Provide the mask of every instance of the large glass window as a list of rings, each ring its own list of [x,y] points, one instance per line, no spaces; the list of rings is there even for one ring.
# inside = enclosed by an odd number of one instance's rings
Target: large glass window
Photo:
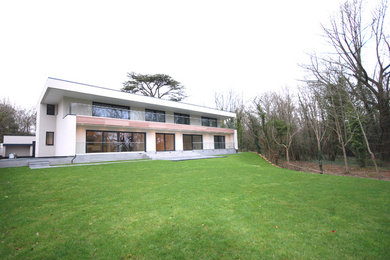
[[[184,134],[183,137],[183,149],[186,150],[202,150],[203,148],[202,135],[190,135]]]
[[[101,103],[97,102],[93,102],[92,111],[92,116],[103,117],[115,118],[124,119],[130,119],[130,107],[111,104]]]
[[[190,123],[190,116],[187,114],[174,113],[174,122],[177,124],[185,124],[189,125]]]
[[[102,152],[103,136],[103,132],[97,131],[87,131],[86,134],[86,147],[87,153],[89,153]]]
[[[133,133],[133,139],[134,147],[132,151],[144,151],[146,150],[145,133]]]
[[[214,149],[225,149],[225,136],[214,136]]]
[[[202,126],[218,127],[217,126],[217,120],[216,118],[202,117],[201,120]]]
[[[145,120],[148,121],[161,122],[165,122],[165,112],[163,111],[154,110],[146,109],[145,112]]]
[[[119,143],[118,140],[118,133],[116,132],[103,132],[103,152],[117,152]]]
[[[192,136],[190,135],[183,135],[183,150],[192,150]]]
[[[86,134],[86,149],[87,153],[106,152],[118,152],[141,151],[145,151],[145,133],[124,132],[104,131],[100,131],[88,130]]]

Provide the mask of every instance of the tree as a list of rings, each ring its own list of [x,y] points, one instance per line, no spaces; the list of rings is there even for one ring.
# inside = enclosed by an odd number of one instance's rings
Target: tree
[[[243,118],[245,113],[245,109],[242,98],[240,98],[238,94],[233,90],[229,90],[229,92],[225,93],[219,93],[215,92],[214,97],[215,105],[218,110],[228,111],[236,114],[236,119],[228,119],[223,122],[224,126],[230,128],[236,128],[237,132],[238,145],[240,149],[242,145],[243,125]]]
[[[11,104],[9,100],[3,99],[0,103],[0,143],[3,142],[3,135],[27,135],[31,134],[35,132],[36,114],[35,110],[33,109],[28,110],[24,109],[20,109]]]
[[[309,93],[301,92],[299,99],[300,104],[305,120],[308,124],[314,133],[317,145],[318,159],[318,163],[321,175],[323,173],[323,159],[322,144],[324,140],[327,126],[325,121],[324,110],[322,106],[321,98],[316,91],[311,90]]]
[[[284,91],[284,96],[280,95],[274,95],[274,102],[276,106],[276,113],[273,120],[270,122],[273,127],[271,132],[274,140],[277,144],[285,149],[286,157],[287,164],[289,165],[290,161],[290,153],[289,153],[294,136],[298,133],[299,129],[297,126],[296,121],[297,118],[296,111],[292,97],[287,88]]]
[[[323,26],[323,29],[330,45],[336,52],[332,55],[327,55],[319,57],[314,55],[312,58],[312,64],[308,67],[314,73],[317,78],[322,77],[329,72],[329,64],[340,66],[348,79],[353,81],[351,93],[363,102],[366,109],[376,109],[379,113],[379,124],[381,131],[380,141],[381,145],[382,158],[386,159],[390,158],[390,94],[389,86],[390,76],[390,42],[389,35],[385,30],[385,22],[387,7],[387,0],[382,1],[367,22],[363,16],[362,9],[362,0],[346,1],[340,8],[339,16],[331,19],[329,26]]]
[[[30,134],[35,132],[36,120],[36,113],[35,109],[18,109],[15,116],[15,120],[18,126],[18,133],[23,135],[24,134]]]
[[[3,141],[3,136],[9,134],[13,134],[18,132],[18,126],[15,120],[16,115],[16,111],[14,107],[6,100],[4,98],[0,104],[0,143],[4,142]]]
[[[355,133],[356,128],[353,128],[353,126],[350,122],[351,112],[351,107],[348,101],[348,93],[346,90],[345,80],[340,76],[336,84],[328,83],[330,84],[325,85],[325,91],[324,96],[327,101],[327,113],[331,122],[328,126],[337,134],[338,140],[343,153],[344,162],[345,166],[345,173],[349,174],[349,169],[347,153],[347,146],[352,139]]]
[[[127,74],[129,80],[123,83],[123,87],[121,91],[135,94],[139,93],[145,96],[149,96],[159,98],[167,98],[172,101],[179,101],[183,100],[186,96],[184,89],[185,87],[168,75],[162,74],[156,74],[152,75],[146,74],[139,74],[132,72]]]

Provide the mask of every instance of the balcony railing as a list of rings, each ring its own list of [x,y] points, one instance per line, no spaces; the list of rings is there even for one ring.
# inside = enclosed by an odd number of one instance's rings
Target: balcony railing
[[[202,126],[202,118],[200,117],[192,116],[188,117],[180,115],[175,115],[164,113],[154,113],[137,110],[130,110],[112,107],[99,106],[95,105],[86,104],[78,103],[70,103],[68,114],[74,115],[91,116],[112,118],[129,120],[157,122],[178,124],[197,125]],[[223,128],[234,128],[234,124],[232,119],[227,119],[225,120],[217,120],[216,126],[211,123],[208,126]]]

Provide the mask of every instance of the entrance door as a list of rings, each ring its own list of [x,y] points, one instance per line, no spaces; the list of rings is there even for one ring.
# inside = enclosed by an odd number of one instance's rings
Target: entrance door
[[[174,151],[175,149],[175,135],[173,134],[157,133],[156,136],[156,151]]]

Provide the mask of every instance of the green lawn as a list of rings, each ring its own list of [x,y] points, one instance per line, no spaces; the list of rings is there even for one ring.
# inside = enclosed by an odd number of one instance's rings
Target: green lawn
[[[117,164],[31,170],[27,167],[0,169],[0,258],[39,259],[69,258],[128,259],[216,259],[293,258],[348,259],[357,258],[390,259],[390,182],[349,177],[303,173],[276,168],[269,165],[256,154],[244,153],[223,158],[175,162],[167,161],[146,161]]]

